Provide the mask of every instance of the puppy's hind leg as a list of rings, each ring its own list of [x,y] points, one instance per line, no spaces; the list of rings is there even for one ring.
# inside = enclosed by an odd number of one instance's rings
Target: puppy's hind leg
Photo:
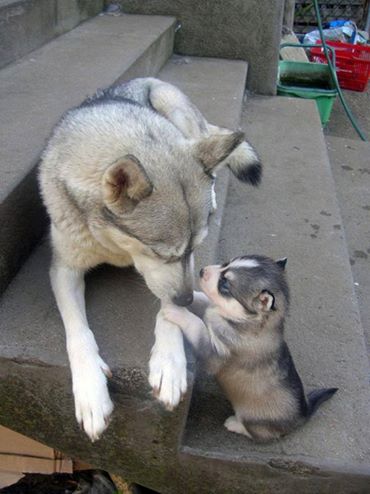
[[[67,351],[71,368],[76,417],[78,422],[83,428],[92,441],[97,440],[107,426],[108,420],[113,408],[107,388],[106,377],[111,375],[110,369],[100,356],[94,336],[89,328],[86,316],[84,296],[84,271],[71,268],[60,261],[54,260],[50,270],[51,283],[60,312],[65,326]]]
[[[253,438],[244,425],[235,415],[233,415],[228,418],[224,423],[224,425],[229,431],[247,436],[249,439],[253,439]]]

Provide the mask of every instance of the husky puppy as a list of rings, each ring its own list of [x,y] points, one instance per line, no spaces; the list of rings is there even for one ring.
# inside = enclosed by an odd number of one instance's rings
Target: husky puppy
[[[71,368],[76,417],[92,440],[97,439],[105,428],[113,408],[105,378],[110,375],[110,367],[101,359],[94,336],[87,321],[84,297],[84,273],[102,262],[122,267],[132,265],[142,274],[150,290],[164,303],[172,302],[184,306],[193,302],[193,250],[206,237],[212,209],[215,172],[226,165],[240,180],[257,185],[261,176],[261,166],[254,150],[244,139],[243,133],[216,127],[208,123],[197,108],[176,87],[153,78],[142,78],[98,93],[78,107],[67,112],[55,128],[42,156],[39,178],[42,196],[51,219],[51,235],[53,258],[50,274],[52,286],[65,327],[67,348]],[[151,354],[149,380],[159,399],[169,408],[176,406],[186,389],[186,363],[181,330],[158,315],[155,330],[156,340]]]
[[[209,371],[214,374],[233,407],[235,414],[227,419],[224,425],[229,431],[242,434],[257,442],[264,442],[280,438],[308,420],[319,406],[336,392],[337,388],[319,389],[312,391],[306,398],[301,380],[297,372],[288,347],[283,336],[284,320],[289,304],[289,292],[284,270],[287,259],[275,261],[263,256],[243,256],[223,265],[208,266],[200,271],[200,285],[205,294],[198,293],[192,309],[203,319],[184,308],[169,306],[162,309],[165,318],[178,325],[201,358],[205,360]]]

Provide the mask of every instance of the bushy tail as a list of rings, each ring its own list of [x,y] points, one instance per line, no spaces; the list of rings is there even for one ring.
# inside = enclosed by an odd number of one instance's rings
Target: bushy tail
[[[262,165],[256,152],[252,146],[246,141],[244,141],[235,149],[227,159],[227,164],[236,177],[243,182],[256,186],[261,182],[262,174]]]
[[[338,390],[338,388],[325,388],[321,389],[317,389],[310,392],[307,397],[308,407],[308,412],[307,416],[309,417],[313,415],[322,403],[323,403],[332,397]]]

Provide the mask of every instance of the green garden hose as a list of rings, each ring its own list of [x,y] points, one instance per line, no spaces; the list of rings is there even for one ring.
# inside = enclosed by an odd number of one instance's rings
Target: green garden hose
[[[327,45],[324,37],[321,18],[319,9],[318,0],[313,0],[314,4],[315,13],[317,18],[317,22],[320,34],[321,41],[332,78],[335,84],[340,100],[345,111],[353,127],[359,136],[363,141],[367,141],[366,137],[359,127],[351,111],[346,102],[338,82],[337,76],[331,60],[329,54]]]

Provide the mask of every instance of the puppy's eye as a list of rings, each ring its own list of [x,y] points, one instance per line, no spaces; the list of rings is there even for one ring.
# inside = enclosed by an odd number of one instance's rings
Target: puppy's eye
[[[225,295],[229,294],[229,289],[230,287],[229,280],[223,276],[219,278],[218,285],[218,289],[219,293]]]

